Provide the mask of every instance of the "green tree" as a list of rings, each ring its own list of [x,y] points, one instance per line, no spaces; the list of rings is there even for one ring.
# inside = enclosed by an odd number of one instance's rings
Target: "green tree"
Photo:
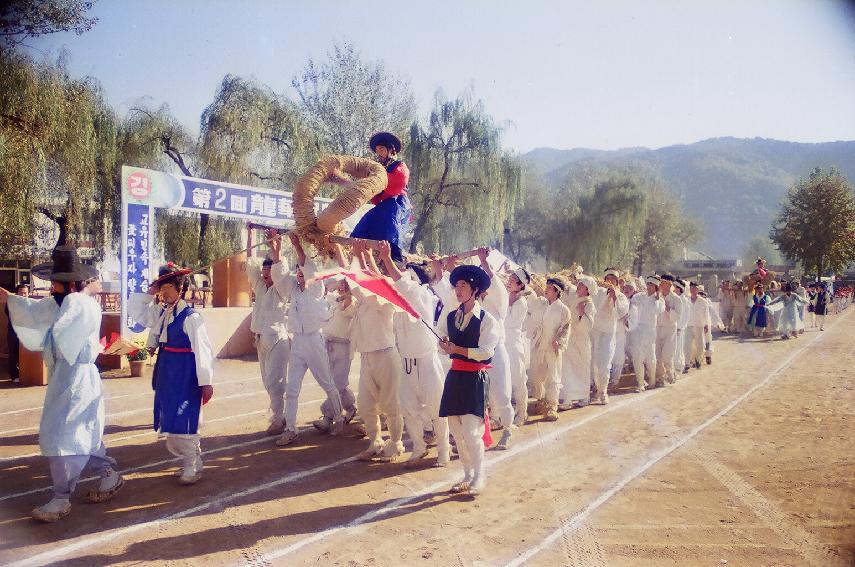
[[[826,171],[816,167],[807,179],[800,180],[790,188],[787,201],[782,204],[769,233],[770,238],[787,259],[800,262],[806,272],[817,274],[818,278],[829,272],[836,272],[855,262],[855,199],[852,188],[840,172],[833,168]]]
[[[646,207],[643,229],[637,238],[632,263],[632,269],[638,275],[650,271],[667,267],[682,247],[696,241],[700,237],[701,231],[697,221],[686,217],[677,198],[656,183],[645,193]]]
[[[293,78],[292,84],[298,95],[300,103],[312,131],[317,132],[323,152],[360,156],[368,153],[368,140],[373,131],[388,130],[402,135],[414,118],[416,107],[414,98],[407,80],[389,72],[382,61],[364,61],[357,50],[348,42],[341,45],[336,44],[325,62],[316,62],[310,59],[302,71]]]
[[[47,249],[53,246],[48,240],[51,233],[57,233],[57,243],[88,244],[100,254],[114,232],[117,207],[115,195],[111,190],[112,174],[116,161],[116,117],[105,101],[99,84],[92,78],[76,79],[69,76],[62,57],[57,63],[36,63],[28,57],[10,50],[0,50],[0,198],[0,207],[4,220],[0,228],[0,245],[12,254],[26,257],[45,252],[31,247],[39,242]]]
[[[0,45],[10,47],[21,43],[29,38],[72,30],[79,35],[91,29],[98,20],[87,16],[93,5],[94,1],[76,0],[4,0],[0,5]]]
[[[421,248],[426,252],[457,250],[487,244],[501,246],[501,237],[519,199],[522,183],[522,173],[518,159],[500,148],[501,130],[485,110],[482,101],[476,100],[470,91],[452,100],[447,99],[443,93],[436,92],[433,108],[424,124],[414,123],[410,131],[410,147],[407,154],[411,169],[410,185],[415,221],[409,250],[414,252]]]

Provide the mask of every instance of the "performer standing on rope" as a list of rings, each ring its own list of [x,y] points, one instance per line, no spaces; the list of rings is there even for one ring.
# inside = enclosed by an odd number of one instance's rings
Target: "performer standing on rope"
[[[84,469],[89,466],[96,470],[101,480],[98,488],[86,494],[92,503],[110,500],[123,485],[123,478],[114,469],[117,461],[107,456],[103,440],[105,416],[101,379],[94,363],[100,351],[99,334],[101,319],[100,305],[82,292],[86,281],[99,276],[94,268],[82,264],[74,248],[64,246],[54,249],[52,261],[31,268],[34,275],[51,281],[51,297],[36,300],[12,294],[0,287],[0,297],[6,297],[11,322],[25,348],[42,352],[49,376],[39,431],[39,443],[42,454],[48,458],[54,494],[48,503],[32,510],[32,517],[43,522],[54,522],[70,513],[71,505],[69,500]]]
[[[407,193],[407,186],[409,178],[409,171],[405,163],[397,158],[402,148],[400,139],[391,132],[377,132],[369,139],[369,146],[376,156],[376,160],[386,168],[388,183],[383,191],[372,198],[370,202],[374,205],[360,220],[352,232],[351,237],[390,242],[393,260],[401,263],[404,259],[400,245],[401,235],[405,226],[409,221],[412,210]]]
[[[450,489],[452,493],[467,492],[472,495],[478,494],[484,487],[486,481],[483,464],[486,438],[489,434],[489,423],[485,424],[486,401],[488,376],[487,371],[500,338],[498,323],[477,301],[490,285],[490,278],[484,270],[476,266],[465,265],[456,267],[450,274],[450,281],[454,288],[459,307],[440,320],[437,327],[439,336],[443,337],[438,346],[451,358],[451,368],[446,377],[439,412],[440,417],[448,417],[449,427],[456,441],[464,474],[464,478]]]
[[[255,297],[251,318],[250,328],[254,335],[263,383],[270,400],[270,423],[266,433],[270,435],[282,435],[285,425],[285,394],[287,370],[291,348],[291,341],[287,332],[287,324],[288,292],[286,278],[288,271],[284,263],[268,257],[263,260],[251,258],[251,236],[248,236],[247,257],[247,275]],[[272,242],[279,238],[275,231],[265,230],[265,237],[272,249]]]
[[[206,327],[201,315],[187,305],[183,298],[187,289],[186,275],[192,270],[179,268],[171,263],[159,268],[159,277],[151,285],[147,293],[132,293],[129,299],[128,313],[138,323],[150,329],[147,345],[151,348],[158,347],[158,356],[151,382],[154,390],[154,428],[161,436],[165,436],[167,449],[174,455],[182,459],[179,482],[184,485],[194,484],[200,480],[203,467],[201,453],[199,427],[201,419],[201,407],[213,397],[213,353]]]

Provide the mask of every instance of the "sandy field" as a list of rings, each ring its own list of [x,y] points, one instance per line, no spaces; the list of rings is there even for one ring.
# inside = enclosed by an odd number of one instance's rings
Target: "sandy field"
[[[71,515],[53,525],[37,524],[28,511],[50,499],[47,461],[38,455],[37,433],[44,388],[20,388],[0,381],[0,565],[330,565],[346,567],[399,565],[762,566],[839,566],[855,564],[855,347],[855,308],[829,319],[824,333],[811,328],[797,340],[720,338],[712,365],[681,377],[675,385],[637,395],[624,388],[607,406],[593,406],[562,413],[558,423],[534,421],[516,431],[510,451],[487,451],[488,487],[478,497],[452,496],[446,490],[462,475],[456,458],[448,468],[405,469],[402,463],[358,462],[353,458],[366,444],[354,431],[336,439],[315,432],[308,423],[317,416],[322,392],[309,376],[304,383],[299,418],[304,431],[297,445],[279,448],[264,433],[267,400],[255,361],[217,361],[215,397],[205,410],[204,479],[192,488],[177,485],[176,461],[152,432],[150,377],[104,376],[108,421],[106,444],[126,478],[125,488],[108,504],[88,504],[82,495],[94,484],[90,479],[78,486]]]

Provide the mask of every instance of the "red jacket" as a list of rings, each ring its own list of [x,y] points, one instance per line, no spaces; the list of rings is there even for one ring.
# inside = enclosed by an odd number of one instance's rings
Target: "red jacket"
[[[400,195],[405,195],[409,177],[409,172],[408,168],[404,162],[399,162],[390,173],[387,169],[388,181],[385,190],[377,194],[370,200],[371,204],[376,205],[389,198],[396,197]]]

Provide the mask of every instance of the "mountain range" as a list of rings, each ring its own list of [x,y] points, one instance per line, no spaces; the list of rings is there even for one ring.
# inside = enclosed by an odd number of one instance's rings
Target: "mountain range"
[[[704,140],[693,144],[668,146],[657,149],[638,147],[615,150],[537,148],[521,156],[527,168],[542,176],[550,186],[557,187],[572,173],[573,169],[592,162],[603,165],[638,165],[657,174],[667,189],[680,198],[685,213],[702,223],[703,235],[693,248],[717,258],[740,258],[748,242],[756,236],[767,237],[771,223],[789,188],[800,178],[807,178],[815,167],[827,168],[834,166],[846,177],[851,185],[855,185],[855,141],[841,141],[822,143],[800,143],[761,138],[752,139],[724,137]]]

